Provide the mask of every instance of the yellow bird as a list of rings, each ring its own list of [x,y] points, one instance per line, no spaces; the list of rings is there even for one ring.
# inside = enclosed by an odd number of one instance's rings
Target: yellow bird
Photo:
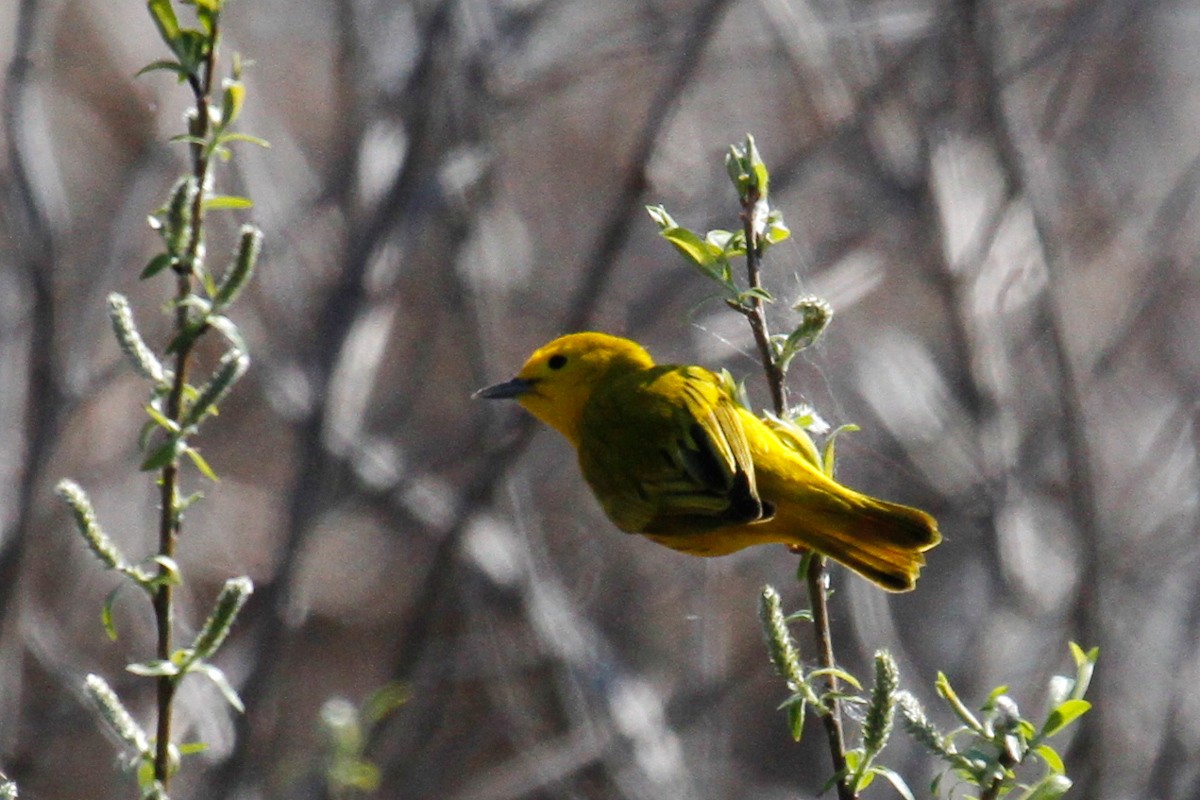
[[[888,591],[911,591],[924,562],[922,553],[940,542],[936,521],[924,511],[868,497],[834,481],[785,440],[787,436],[734,402],[718,376],[699,366],[656,365],[646,350],[634,341],[600,333],[580,333],[559,337],[535,351],[514,379],[476,391],[477,398],[512,398],[539,419],[558,431],[576,448],[583,476],[613,523],[623,531],[640,534],[672,549],[700,556],[725,555],[755,544],[780,543],[812,549],[833,558]]]

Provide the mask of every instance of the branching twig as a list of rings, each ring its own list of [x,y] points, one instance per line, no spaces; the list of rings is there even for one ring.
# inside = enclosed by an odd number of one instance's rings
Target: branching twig
[[[763,303],[760,263],[763,249],[760,223],[765,222],[765,208],[760,208],[764,193],[758,186],[750,186],[742,195],[741,217],[745,239],[749,291],[744,295],[745,300],[728,300],[729,305],[747,318],[757,345],[776,415],[786,419],[788,405],[784,369],[773,350]],[[828,583],[824,557],[813,552],[806,575],[806,580],[813,616],[813,624],[820,666],[823,671],[829,699],[826,713],[819,714],[829,744],[839,800],[854,800],[856,794],[847,779],[845,747],[840,704],[837,699],[838,683],[834,673],[835,663],[828,612],[827,595]]]

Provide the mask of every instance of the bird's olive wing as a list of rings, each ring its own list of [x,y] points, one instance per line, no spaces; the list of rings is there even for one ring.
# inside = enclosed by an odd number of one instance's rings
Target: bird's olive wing
[[[703,369],[663,367],[595,393],[585,412],[579,452],[583,473],[612,521],[625,531],[646,532],[666,524],[676,528],[681,523],[701,528],[761,519],[764,509],[757,495],[752,458],[737,411],[712,374]]]

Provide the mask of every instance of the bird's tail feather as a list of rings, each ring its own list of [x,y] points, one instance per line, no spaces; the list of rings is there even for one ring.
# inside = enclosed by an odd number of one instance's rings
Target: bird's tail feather
[[[935,546],[941,539],[936,522],[931,516],[917,509],[868,497],[845,489],[827,503],[813,503],[811,497],[800,503],[782,503],[771,521],[763,523],[780,534],[780,541],[814,550],[830,557],[889,591],[906,591],[914,588],[920,569],[926,563],[922,552]]]

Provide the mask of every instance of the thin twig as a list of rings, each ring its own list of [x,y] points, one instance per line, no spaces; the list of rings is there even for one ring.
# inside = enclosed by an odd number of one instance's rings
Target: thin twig
[[[211,38],[212,46],[205,60],[203,79],[191,74],[188,81],[196,100],[196,115],[189,125],[189,133],[197,138],[192,145],[193,174],[197,187],[190,211],[191,229],[184,256],[176,272],[175,330],[182,333],[189,323],[186,299],[192,292],[196,263],[202,248],[204,199],[211,154],[206,143],[210,125],[209,100],[217,55],[216,45],[219,34],[219,17],[214,16]],[[181,523],[179,511],[179,466],[175,459],[162,467],[160,489],[159,556],[173,561]],[[157,713],[154,770],[155,778],[165,791],[169,786],[171,771],[170,749],[173,701],[177,684],[174,676],[163,675],[157,678]],[[166,566],[160,566],[160,581],[153,599],[157,631],[157,656],[164,661],[170,659],[173,648],[173,585],[166,577]],[[195,337],[187,337],[176,354],[173,383],[167,399],[167,417],[176,422],[182,421],[184,412],[184,398]]]
[[[813,553],[806,576],[806,582],[813,614],[813,624],[819,660],[830,699],[825,713],[819,714],[829,744],[839,800],[855,800],[856,795],[846,778],[847,773],[843,729],[840,704],[836,698],[838,682],[832,670],[836,667],[827,605],[827,581],[824,556]],[[787,396],[783,371],[772,354],[769,331],[761,297],[752,293],[748,304],[730,303],[746,317],[753,332],[771,394],[775,413],[784,418],[787,410]],[[760,269],[762,246],[753,222],[754,209],[759,199],[757,191],[751,190],[743,203],[742,219],[746,242],[748,281],[751,290],[762,289]]]

